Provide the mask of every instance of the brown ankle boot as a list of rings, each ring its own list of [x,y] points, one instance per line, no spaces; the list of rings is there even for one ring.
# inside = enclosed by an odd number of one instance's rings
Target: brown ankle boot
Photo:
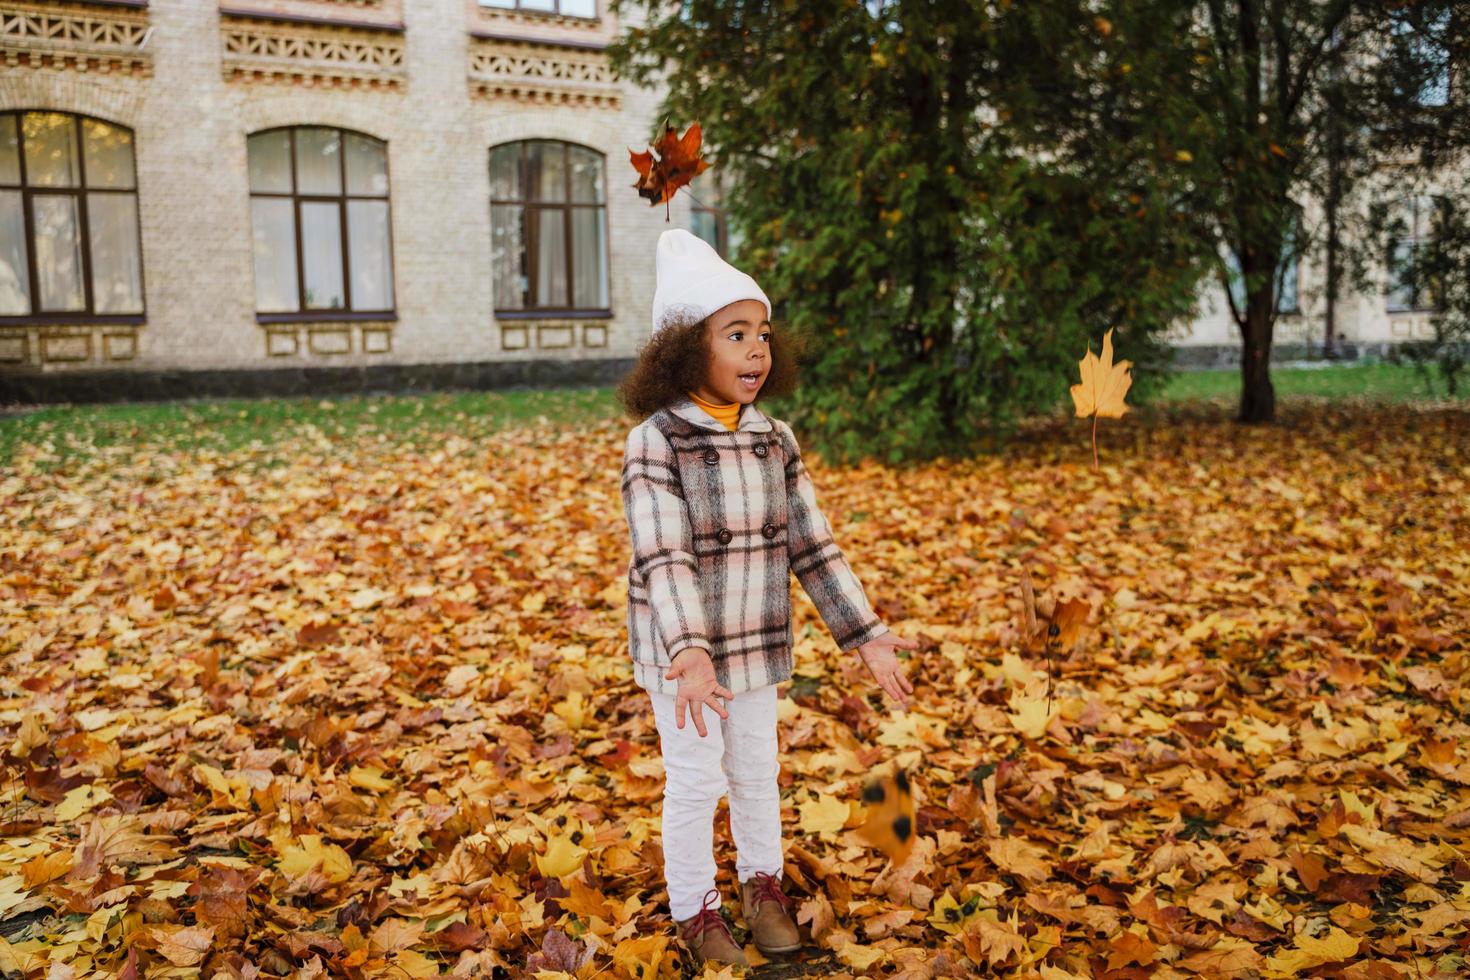
[[[676,921],[679,928],[680,937],[695,958],[697,967],[708,961],[730,963],[742,966],[749,966],[742,949],[735,943],[729,928],[719,910],[719,891],[713,889],[705,895],[703,909],[691,918]]]
[[[798,929],[789,913],[793,903],[782,891],[779,879],[765,872],[758,872],[749,880],[741,883],[743,914],[757,948],[764,954],[777,954],[795,951],[802,945]]]

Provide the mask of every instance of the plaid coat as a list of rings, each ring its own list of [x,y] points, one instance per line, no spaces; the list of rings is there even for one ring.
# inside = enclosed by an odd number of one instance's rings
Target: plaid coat
[[[853,649],[889,630],[873,612],[862,587],[835,542],[790,426],[745,405],[736,431],[728,429],[687,397],[657,412],[632,429],[626,440],[621,489],[633,551],[628,568],[628,627],[635,680],[645,689],[675,694],[678,682],[663,679],[673,656],[689,645],[708,649],[720,683],[736,693],[789,679],[793,665],[789,575],[794,572],[842,650]]]

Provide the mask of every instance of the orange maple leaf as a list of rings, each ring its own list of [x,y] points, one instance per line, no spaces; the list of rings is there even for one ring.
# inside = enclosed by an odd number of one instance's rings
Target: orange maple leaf
[[[1053,657],[1058,650],[1071,652],[1082,636],[1092,609],[1091,604],[1080,598],[1070,598],[1060,602],[1050,595],[1037,599],[1028,567],[1022,564],[1022,621],[1020,625],[1022,651],[1031,656],[1045,654],[1048,662],[1047,685],[1047,701],[1050,705],[1055,671]]]
[[[666,120],[664,133],[651,149],[659,155],[656,160],[652,152],[630,152],[630,160],[640,176],[634,186],[641,197],[647,198],[652,206],[660,202],[666,203],[666,220],[668,203],[676,192],[709,167],[709,163],[700,156],[702,132],[699,122],[692,122],[681,137]]]
[[[913,848],[916,825],[915,807],[910,784],[906,773],[901,768],[868,782],[864,789],[863,799],[868,808],[864,816],[864,822],[858,831],[859,835],[888,856],[894,865],[902,864]]]
[[[1131,408],[1123,401],[1131,382],[1131,376],[1129,372],[1132,362],[1126,359],[1114,364],[1110,329],[1104,334],[1101,358],[1091,352],[1089,343],[1086,355],[1079,363],[1081,383],[1071,386],[1070,391],[1075,403],[1077,417],[1093,417],[1094,470],[1098,467],[1096,444],[1096,421],[1098,417],[1120,418]]]

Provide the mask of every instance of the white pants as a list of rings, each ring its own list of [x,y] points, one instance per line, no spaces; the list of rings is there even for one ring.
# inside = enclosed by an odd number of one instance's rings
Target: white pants
[[[783,864],[781,834],[776,725],[777,687],[770,685],[740,693],[725,704],[729,717],[723,720],[705,705],[700,706],[708,735],[700,737],[687,710],[684,729],[676,728],[675,696],[649,691],[660,737],[665,774],[662,820],[664,864],[671,916],[678,921],[700,912],[705,895],[715,887],[716,868],[713,856],[713,817],[720,798],[728,792],[732,834],[737,848],[737,879],[744,881],[761,871],[780,878]]]

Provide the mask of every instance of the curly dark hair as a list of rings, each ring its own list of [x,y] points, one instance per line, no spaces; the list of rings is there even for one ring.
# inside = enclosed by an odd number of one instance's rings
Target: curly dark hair
[[[693,320],[675,313],[674,318],[655,333],[640,351],[635,365],[615,389],[615,396],[629,415],[640,421],[657,411],[682,399],[705,383],[711,354],[706,318]],[[795,391],[798,379],[798,361],[804,347],[796,335],[788,336],[772,325],[770,342],[771,369],[754,400],[783,397]]]

